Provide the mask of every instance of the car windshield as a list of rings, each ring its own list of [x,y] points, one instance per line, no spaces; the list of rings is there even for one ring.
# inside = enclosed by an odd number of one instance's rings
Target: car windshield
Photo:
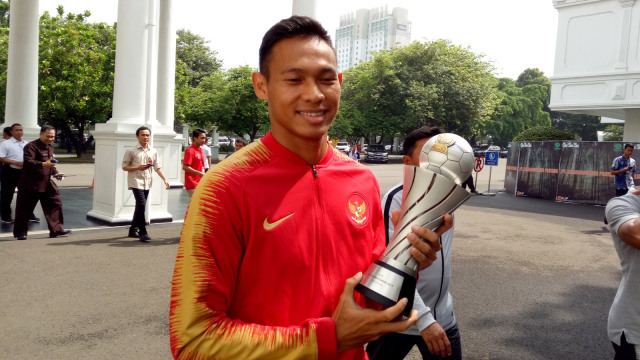
[[[339,142],[338,141],[337,146],[348,146],[348,143],[346,142]]]
[[[384,145],[371,145],[368,147],[368,151],[375,152],[384,152],[385,150],[385,149]]]

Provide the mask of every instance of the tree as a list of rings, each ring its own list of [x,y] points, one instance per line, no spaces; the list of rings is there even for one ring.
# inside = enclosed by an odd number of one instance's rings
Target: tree
[[[188,30],[182,29],[177,30],[176,57],[178,63],[184,70],[185,75],[188,77],[188,85],[191,87],[196,87],[202,79],[212,74],[221,70],[222,66],[222,62],[217,57],[217,52],[209,48],[208,43],[202,36],[194,34]]]
[[[620,126],[612,124],[605,127],[604,132],[604,136],[603,140],[606,141],[622,141],[623,139],[624,126]]]
[[[495,79],[492,75],[493,66],[468,49],[453,45],[449,41],[439,40],[432,42],[415,42],[410,45],[379,52],[371,61],[362,63],[346,72],[344,78],[341,110],[335,122],[335,127],[352,133],[333,133],[339,137],[346,137],[363,133],[371,139],[379,136],[388,138],[406,133],[424,124],[439,125],[464,137],[468,137],[488,119],[496,103],[495,90]]]
[[[10,1],[0,0],[0,27],[3,28],[8,28],[9,26],[10,10]]]
[[[551,126],[535,126],[537,127],[532,127],[524,131],[515,137],[512,141],[539,141],[562,140],[574,140],[575,138],[573,133],[555,128]]]
[[[200,127],[205,127],[217,126],[220,132],[232,132],[241,138],[247,133],[252,141],[257,134],[268,130],[270,124],[267,104],[256,96],[253,87],[251,76],[254,70],[247,66],[240,66],[229,70],[224,73],[215,73],[202,80],[199,85],[192,93],[192,109],[188,114],[188,119]]]
[[[116,35],[114,27],[101,23],[87,23],[86,19],[91,15],[88,11],[82,14],[64,14],[63,6],[58,6],[57,15],[52,17],[47,11],[40,17],[39,90],[38,95],[39,107],[38,116],[41,124],[47,123],[54,126],[73,141],[78,158],[86,149],[83,134],[89,125],[107,121],[111,114],[115,64],[115,45]]]
[[[517,135],[523,131],[532,127],[551,125],[550,111],[548,108],[551,84],[541,71],[537,69],[527,69],[520,74],[516,81],[506,78],[499,79],[497,85],[497,92],[499,100],[490,119],[480,133],[491,137],[493,143],[504,147]]]

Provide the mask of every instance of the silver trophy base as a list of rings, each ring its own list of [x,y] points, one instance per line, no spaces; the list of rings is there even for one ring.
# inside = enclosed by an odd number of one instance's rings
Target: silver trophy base
[[[414,298],[417,281],[417,275],[416,271],[401,264],[392,259],[382,257],[370,265],[363,275],[361,282],[357,285],[355,289],[366,297],[388,308],[395,305],[401,298],[407,298],[408,302],[401,315],[409,316],[413,307]]]

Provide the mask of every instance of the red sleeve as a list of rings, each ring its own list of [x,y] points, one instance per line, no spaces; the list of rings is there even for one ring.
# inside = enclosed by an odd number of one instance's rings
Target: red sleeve
[[[194,153],[192,147],[188,147],[184,154],[183,164],[186,165],[190,166],[192,162]]]
[[[239,270],[242,265],[243,251],[242,232],[242,213],[237,201],[238,195],[237,183],[226,179],[225,174],[235,173],[230,167],[240,166],[236,159],[218,164],[201,182],[197,195],[192,198],[185,218],[173,275],[169,321],[171,350],[175,359],[249,359],[338,358],[334,323],[331,318],[310,319],[301,324],[286,326],[268,326],[244,322],[227,316],[233,302]]]

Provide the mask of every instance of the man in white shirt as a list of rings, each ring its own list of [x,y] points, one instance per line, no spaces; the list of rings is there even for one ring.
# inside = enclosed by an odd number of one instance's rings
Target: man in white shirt
[[[640,302],[638,298],[640,291],[640,190],[633,189],[622,196],[615,197],[608,202],[605,212],[613,242],[614,247],[619,258],[622,272],[622,278],[609,312],[607,328],[607,332],[615,351],[615,360],[634,360],[640,358]]]
[[[210,169],[211,165],[211,149],[208,145],[208,138],[207,138],[204,143],[201,147],[203,152],[204,158],[204,171],[205,173]]]
[[[136,130],[137,144],[126,151],[122,163],[122,169],[128,172],[127,177],[128,188],[132,191],[136,204],[128,236],[133,238],[137,238],[142,242],[147,242],[151,239],[147,232],[145,214],[146,203],[152,183],[153,169],[163,181],[166,189],[171,187],[161,169],[161,165],[158,159],[157,151],[149,145],[151,134],[151,130],[143,125]]]
[[[27,142],[22,140],[23,132],[23,128],[20,124],[16,123],[11,126],[10,130],[12,137],[4,141],[0,144],[0,161],[3,165],[2,174],[2,180],[0,188],[0,215],[2,223],[13,223],[11,205],[15,190],[22,171],[23,163],[23,150]],[[39,219],[32,214],[29,221],[34,222],[39,222]]]

